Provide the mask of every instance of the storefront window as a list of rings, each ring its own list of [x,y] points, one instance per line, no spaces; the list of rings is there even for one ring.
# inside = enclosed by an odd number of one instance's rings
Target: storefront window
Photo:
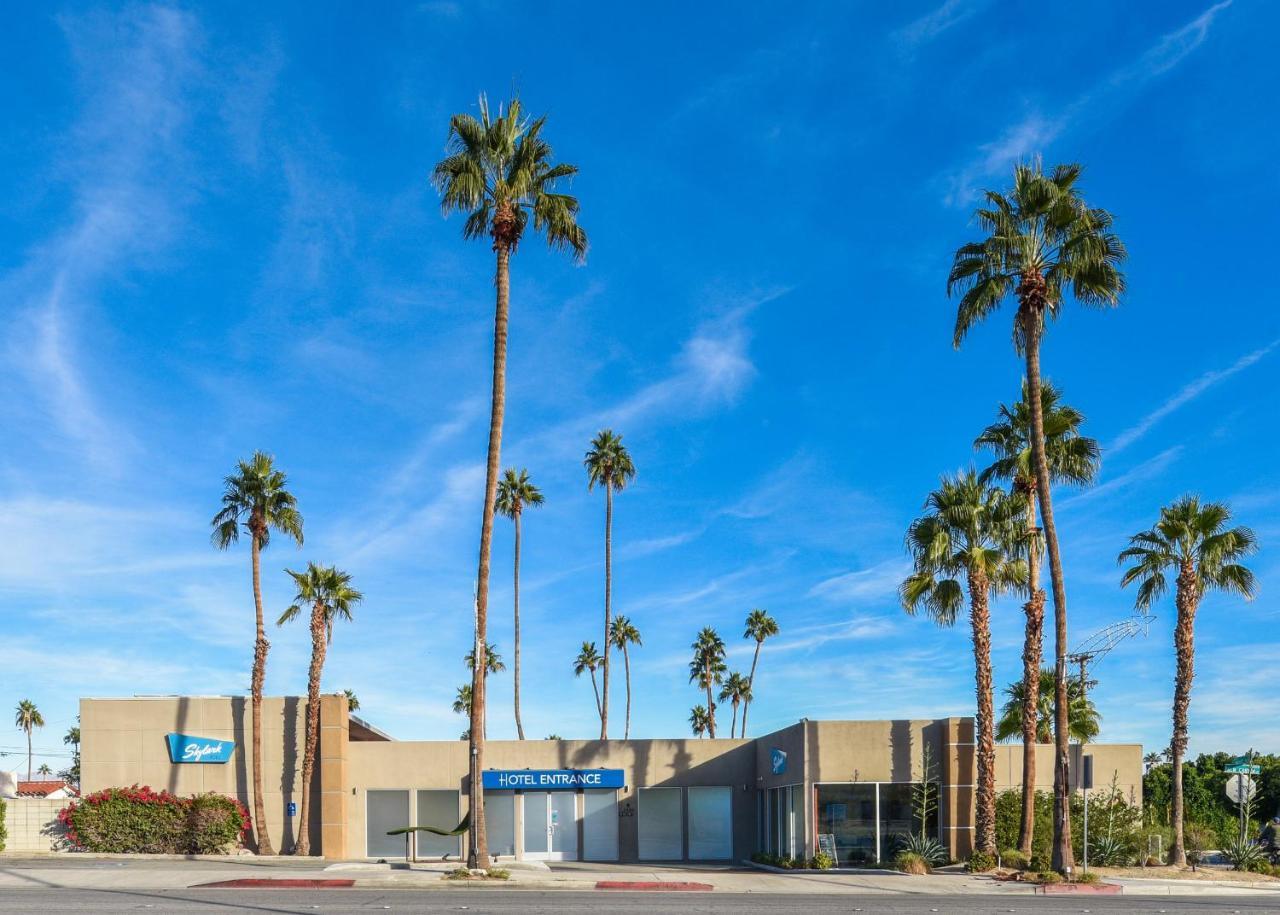
[[[679,860],[683,858],[682,810],[681,788],[640,788],[637,795],[638,822],[637,827],[639,860]]]
[[[366,821],[366,857],[406,857],[409,844],[404,835],[388,836],[387,831],[404,828],[409,825],[409,790],[371,790],[367,792]]]
[[[494,856],[515,857],[515,794],[510,791],[484,791],[484,802],[486,837],[489,853]]]
[[[817,786],[817,804],[818,834],[833,834],[840,865],[866,863],[875,863],[878,859],[876,845],[876,784],[823,784]]]
[[[732,787],[689,787],[688,792],[687,814],[688,858],[695,860],[719,860],[732,858],[733,845],[732,836]]]
[[[417,795],[417,825],[447,830],[453,829],[459,818],[459,790],[418,790]],[[440,836],[424,831],[415,832],[416,852],[419,857],[443,857],[449,855],[456,856],[460,854],[460,837]]]

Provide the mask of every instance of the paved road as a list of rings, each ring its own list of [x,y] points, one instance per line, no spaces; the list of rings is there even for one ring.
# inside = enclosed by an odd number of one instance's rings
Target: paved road
[[[1277,900],[1248,897],[1176,899],[1113,898],[1071,899],[1039,898],[998,899],[978,896],[932,896],[923,898],[705,893],[622,893],[513,890],[338,890],[316,891],[274,890],[131,890],[9,889],[0,894],[0,913],[120,913],[124,912],[283,913],[338,915],[368,915],[373,912],[456,913],[517,913],[521,915],[558,915],[562,913],[645,915],[652,913],[690,912],[720,915],[757,912],[806,914],[815,913],[892,913],[896,915],[924,915],[963,913],[1026,913],[1030,915],[1081,915],[1085,913],[1129,913],[1179,915],[1257,915],[1280,912]]]

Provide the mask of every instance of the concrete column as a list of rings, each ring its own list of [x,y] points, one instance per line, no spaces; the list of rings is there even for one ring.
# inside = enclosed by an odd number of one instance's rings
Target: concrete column
[[[321,838],[320,851],[326,859],[342,859],[348,857],[347,796],[352,789],[348,779],[347,751],[349,739],[349,722],[348,699],[343,695],[323,695],[321,699],[319,752],[320,800],[318,807]]]

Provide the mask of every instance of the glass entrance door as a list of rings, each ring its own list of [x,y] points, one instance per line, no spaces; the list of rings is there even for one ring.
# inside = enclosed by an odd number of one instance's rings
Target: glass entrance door
[[[576,813],[576,795],[571,792],[528,792],[523,795],[523,824],[524,858],[534,860],[576,860],[578,856],[578,833]]]

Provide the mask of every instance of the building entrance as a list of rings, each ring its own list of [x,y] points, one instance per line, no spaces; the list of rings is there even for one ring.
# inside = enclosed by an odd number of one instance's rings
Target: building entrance
[[[525,792],[523,796],[523,858],[533,860],[578,860],[578,825],[576,811],[576,795],[571,792]]]

